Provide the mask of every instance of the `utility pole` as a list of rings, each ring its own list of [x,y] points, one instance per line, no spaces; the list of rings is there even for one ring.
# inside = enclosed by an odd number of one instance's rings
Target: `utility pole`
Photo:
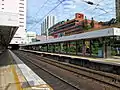
[[[118,24],[120,21],[120,0],[115,0],[116,6],[116,17]]]
[[[46,30],[46,40],[48,40],[48,27]]]

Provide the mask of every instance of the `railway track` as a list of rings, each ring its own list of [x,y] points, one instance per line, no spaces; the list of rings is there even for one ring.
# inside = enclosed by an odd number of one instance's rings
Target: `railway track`
[[[34,59],[28,60],[30,59],[25,59],[27,58],[23,56],[21,58],[21,54],[18,54],[16,51],[15,54],[17,54],[18,57],[26,63],[28,64],[26,65],[30,65],[28,66],[35,69],[39,69],[43,70],[43,71],[39,71],[43,73],[47,72],[48,74],[45,76],[48,76],[49,73],[51,75],[50,77],[49,75],[50,79],[52,75],[54,77],[56,78],[52,78],[53,82],[54,81],[55,81],[57,80],[53,80],[54,79],[58,79],[57,82],[58,84],[58,82],[62,84],[63,83],[64,84],[68,84],[66,85],[62,85],[62,89],[60,89],[58,85],[57,89],[53,89],[56,90],[61,90],[65,88],[68,88],[64,90],[83,90],[78,87],[73,85],[69,82],[68,82],[60,77],[49,71],[38,64],[34,63],[36,62],[30,61]],[[27,60],[28,62],[25,61]],[[43,72],[44,70],[45,72]],[[38,70],[37,71],[38,73]],[[41,76],[41,73],[40,74]],[[44,75],[43,74],[43,76],[44,76]],[[61,81],[58,81],[59,80]],[[51,82],[50,81],[50,83],[51,83]],[[56,86],[55,85],[55,87],[56,87]],[[60,87],[61,87],[61,86],[60,85]],[[56,83],[56,82],[55,82],[55,83]]]
[[[74,85],[74,83],[69,82],[63,78],[60,77],[53,73],[52,73],[49,71],[45,69],[38,64],[39,61],[42,61],[43,62],[57,67],[68,71],[74,73],[76,75],[78,76],[76,77],[85,77],[87,79],[92,80],[102,85],[106,88],[110,90],[114,90],[112,89],[117,90],[117,89],[119,90],[120,88],[120,76],[118,75],[116,75],[112,74],[99,71],[97,71],[93,70],[78,66],[68,64],[59,62],[54,60],[39,56],[34,54],[28,53],[27,54],[24,52],[18,51],[20,52],[15,52],[15,53],[20,55],[21,56],[26,55],[24,54],[28,55],[26,57],[28,60],[30,62],[36,66],[43,69],[45,71],[59,79],[70,85],[78,90],[80,90],[80,87],[78,85]],[[33,55],[35,55],[34,58],[33,60]],[[91,90],[90,88],[89,90]],[[94,90],[96,90],[95,88]],[[103,88],[102,90],[104,90]]]

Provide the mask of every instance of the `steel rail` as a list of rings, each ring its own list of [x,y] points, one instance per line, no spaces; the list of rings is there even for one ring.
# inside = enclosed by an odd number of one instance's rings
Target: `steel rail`
[[[72,72],[81,76],[88,77],[86,78],[91,79],[99,82],[103,84],[109,85],[113,87],[120,88],[120,77],[119,79],[120,76],[116,75],[114,76],[116,77],[111,76],[114,75],[109,73],[98,71],[97,71],[85,68],[78,66],[80,67],[73,65],[67,64],[56,61],[52,59],[47,58],[36,55],[36,57],[34,59],[38,60],[39,62],[39,60],[43,62],[47,63],[51,65],[54,65],[55,66],[71,72]],[[37,63],[32,62],[34,61],[29,61],[32,63],[40,67]],[[26,56],[27,58],[32,59],[34,58],[30,55],[31,56]]]

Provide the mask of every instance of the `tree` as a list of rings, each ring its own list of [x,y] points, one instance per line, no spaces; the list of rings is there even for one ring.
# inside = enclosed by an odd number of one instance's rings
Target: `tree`
[[[82,28],[84,29],[85,28],[85,24],[83,19],[82,24]]]
[[[88,23],[87,18],[85,15],[85,25],[86,27]]]
[[[90,22],[91,28],[94,28],[94,20],[92,16],[91,24]]]
[[[86,16],[85,15],[84,25],[84,29],[87,30],[88,30],[88,21]]]
[[[69,19],[66,20],[69,21]]]

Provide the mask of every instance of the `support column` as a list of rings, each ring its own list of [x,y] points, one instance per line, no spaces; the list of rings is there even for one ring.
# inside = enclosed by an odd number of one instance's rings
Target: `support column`
[[[76,56],[78,53],[78,41],[76,41]]]
[[[47,46],[47,53],[48,51],[48,44],[46,44]]]
[[[110,58],[111,56],[111,44],[110,46],[108,42],[106,42],[106,39],[103,40],[105,40],[103,46],[103,57],[106,58]]]
[[[104,48],[103,46],[104,50],[103,54],[104,58],[110,58],[111,56],[111,46],[105,45],[104,44]]]
[[[68,54],[68,43],[70,42],[65,42],[66,46],[66,54]]]
[[[90,39],[90,57],[92,56],[92,45],[91,44],[92,44]]]
[[[61,43],[59,41],[59,45],[60,49],[59,53],[61,53]]]
[[[53,48],[53,53],[55,53],[55,44],[54,43],[52,44]]]
[[[69,40],[67,47],[68,45],[67,49],[70,48],[68,49],[72,48],[70,46],[70,42]],[[71,54],[70,50],[69,49],[69,54]]]
[[[85,40],[83,40],[82,49],[82,55],[85,56],[86,52]]]

